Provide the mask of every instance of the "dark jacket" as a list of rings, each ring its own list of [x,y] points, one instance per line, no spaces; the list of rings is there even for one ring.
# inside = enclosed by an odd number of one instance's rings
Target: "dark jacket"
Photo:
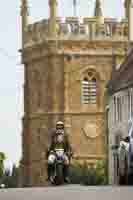
[[[49,143],[47,153],[47,158],[48,156],[50,152],[50,151],[55,150],[56,142],[55,141],[55,137],[57,137],[56,133],[56,129],[55,129],[51,131],[49,139]],[[64,150],[66,154],[68,154],[69,157],[73,156],[72,155],[72,147],[70,143],[68,135],[65,133],[64,134]]]

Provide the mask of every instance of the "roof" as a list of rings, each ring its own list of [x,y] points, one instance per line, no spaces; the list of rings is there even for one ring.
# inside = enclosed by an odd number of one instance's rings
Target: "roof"
[[[112,77],[110,81],[108,82],[107,86],[109,94],[111,94],[111,95],[119,91],[133,86],[133,47],[128,53],[124,61],[121,65],[119,69],[120,70],[116,70],[112,72]]]

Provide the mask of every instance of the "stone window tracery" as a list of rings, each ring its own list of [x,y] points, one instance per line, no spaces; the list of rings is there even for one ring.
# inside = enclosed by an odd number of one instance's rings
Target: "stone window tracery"
[[[82,103],[85,104],[96,104],[97,98],[97,81],[94,74],[92,73],[94,72],[89,71],[91,72],[88,72],[87,76],[83,79],[82,84]]]

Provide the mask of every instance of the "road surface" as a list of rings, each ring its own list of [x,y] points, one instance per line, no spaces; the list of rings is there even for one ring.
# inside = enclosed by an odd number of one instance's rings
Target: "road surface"
[[[17,189],[1,189],[0,192],[0,200],[133,200],[133,187],[92,187],[87,187],[75,185],[67,186],[53,187],[37,188]]]

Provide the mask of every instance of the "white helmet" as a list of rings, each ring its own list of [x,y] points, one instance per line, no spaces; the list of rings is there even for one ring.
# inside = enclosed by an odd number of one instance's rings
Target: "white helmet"
[[[64,128],[64,123],[62,121],[58,121],[56,124],[56,128],[60,127],[63,128]]]
[[[59,121],[55,124],[58,125],[63,125],[65,124],[61,121]]]

